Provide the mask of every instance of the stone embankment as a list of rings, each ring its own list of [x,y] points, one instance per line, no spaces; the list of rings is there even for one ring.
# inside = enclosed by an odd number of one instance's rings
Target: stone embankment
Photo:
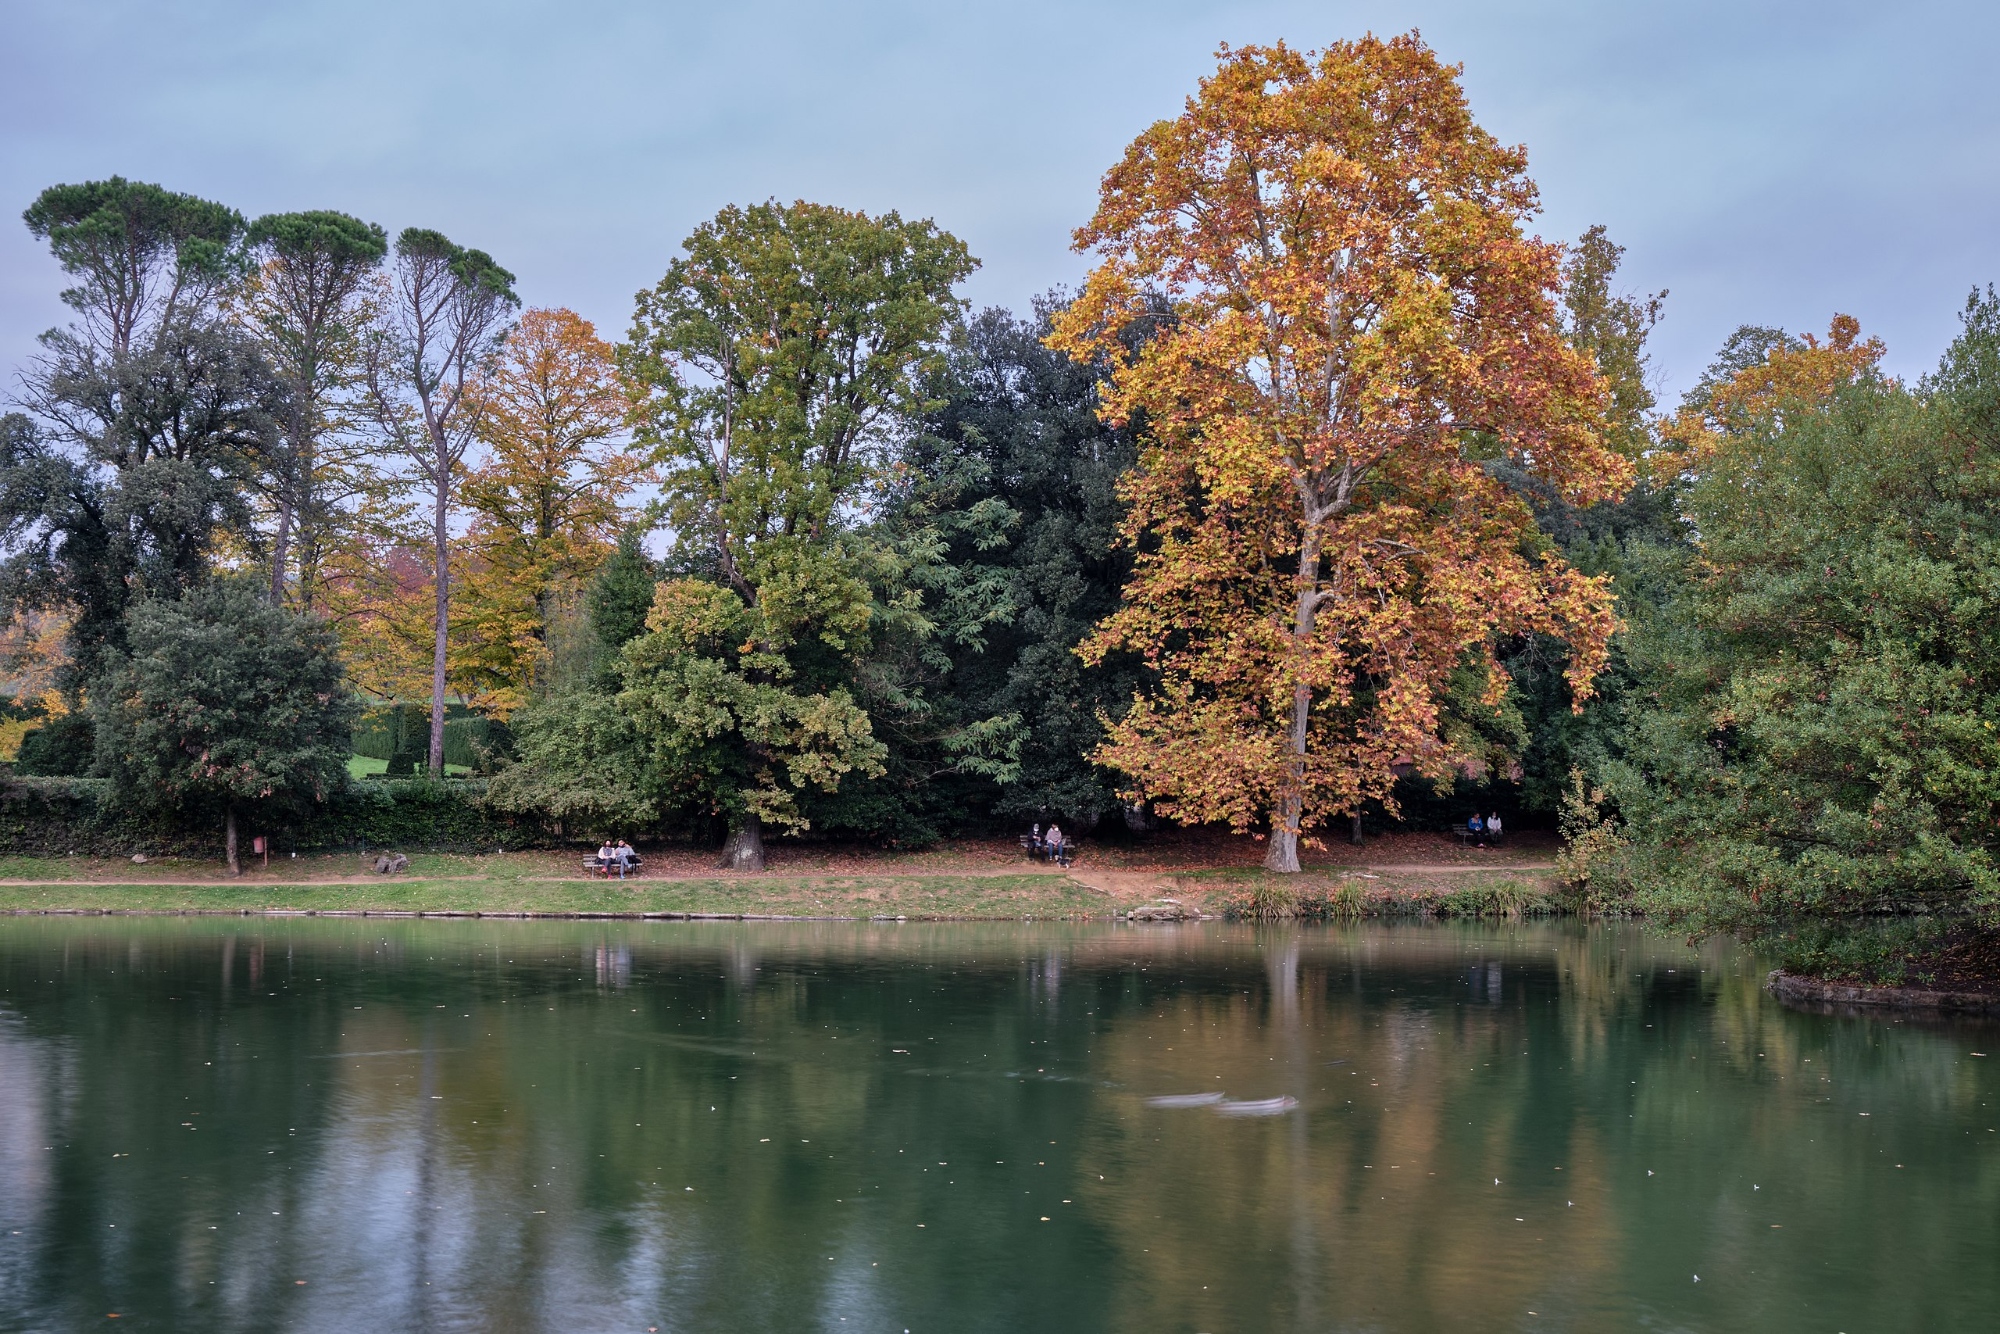
[[[1909,987],[1871,986],[1821,980],[1774,970],[1767,975],[1766,987],[1783,1002],[1807,1006],[1855,1006],[1888,1007],[1949,1013],[2000,1015],[2000,995],[1975,992],[1936,991]]]

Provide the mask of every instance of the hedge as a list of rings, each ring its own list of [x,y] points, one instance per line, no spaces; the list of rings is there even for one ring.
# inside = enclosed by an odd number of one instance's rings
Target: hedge
[[[484,804],[487,780],[455,778],[437,782],[420,778],[358,782],[307,814],[245,816],[242,836],[268,835],[274,853],[363,848],[471,852],[553,846],[558,842],[538,822],[492,811]],[[67,855],[127,856],[139,853],[221,858],[222,830],[193,828],[115,808],[107,779],[11,776],[0,787],[0,852],[13,855]]]
[[[363,756],[392,762],[399,753],[410,755],[419,767],[427,760],[429,737],[429,712],[415,705],[402,704],[368,710],[352,735],[352,751]],[[476,769],[483,768],[490,754],[507,746],[506,726],[487,717],[460,712],[460,716],[447,718],[444,731],[444,763]]]

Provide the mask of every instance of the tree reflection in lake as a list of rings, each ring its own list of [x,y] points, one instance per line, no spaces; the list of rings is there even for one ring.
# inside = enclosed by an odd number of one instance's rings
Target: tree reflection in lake
[[[1698,953],[1630,926],[1555,924],[1299,927],[579,923],[15,918],[0,924],[0,1328],[71,1328],[114,1312],[160,1329],[1223,1330],[1594,1328],[1650,1323],[1704,1329],[1975,1328],[2000,1296],[2000,1119],[1984,1029],[1797,1015],[1768,1000],[1755,962],[1721,948]]]

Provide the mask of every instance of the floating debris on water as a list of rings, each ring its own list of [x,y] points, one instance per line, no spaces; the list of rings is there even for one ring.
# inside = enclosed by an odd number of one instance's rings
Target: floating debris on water
[[[1288,1096],[1269,1099],[1248,1101],[1221,1101],[1215,1106],[1216,1113],[1227,1116],[1269,1116],[1282,1114],[1294,1110],[1298,1105],[1297,1098]]]
[[[1223,1102],[1226,1096],[1223,1092],[1202,1092],[1204,1093],[1159,1096],[1146,1099],[1146,1106],[1166,1109],[1212,1106]]]

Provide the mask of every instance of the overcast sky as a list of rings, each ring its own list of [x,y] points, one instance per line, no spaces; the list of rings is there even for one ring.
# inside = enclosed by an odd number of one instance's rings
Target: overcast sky
[[[1503,141],[1526,143],[1545,206],[1542,234],[1566,239],[1601,221],[1627,249],[1625,280],[1632,289],[1671,288],[1654,362],[1670,400],[1688,385],[1727,333],[1744,321],[1819,330],[1840,310],[1889,342],[1892,369],[1914,375],[1934,364],[1970,286],[1999,279],[2000,6],[1938,0],[1666,1],[1203,3],[1198,0],[1020,0],[1007,4],[480,0],[0,0],[0,368],[9,384],[38,332],[63,319],[56,266],[13,219],[46,184],[121,174],[229,202],[247,214],[326,206],[399,228],[433,226],[512,268],[528,303],[569,305],[621,335],[637,288],[657,280],[690,227],[728,202],[798,198],[931,217],[966,240],[984,265],[966,289],[975,303],[1013,306],[1084,271],[1068,234],[1091,211],[1098,177],[1145,124],[1175,114],[1222,42],[1317,44],[1416,27],[1446,59],[1461,63],[1475,116]]]

